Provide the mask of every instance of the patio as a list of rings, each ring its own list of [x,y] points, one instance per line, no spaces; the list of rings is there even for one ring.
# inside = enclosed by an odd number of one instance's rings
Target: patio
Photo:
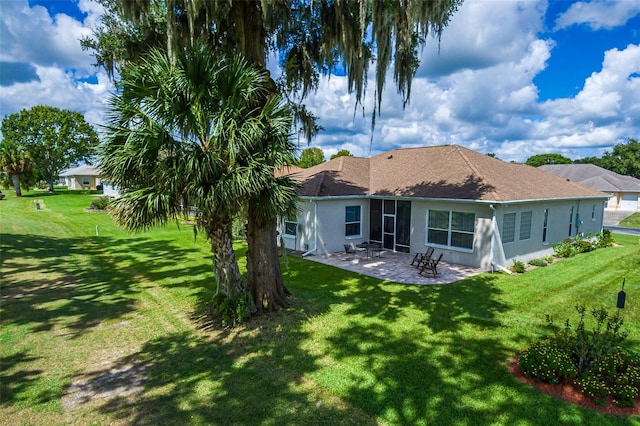
[[[485,272],[487,270],[449,263],[442,261],[438,264],[438,274],[436,278],[427,273],[419,274],[416,268],[410,264],[415,254],[411,254],[385,251],[378,257],[365,257],[361,253],[351,254],[340,252],[323,255],[310,255],[306,259],[377,278],[400,283],[424,285],[439,284],[449,284],[465,278]]]

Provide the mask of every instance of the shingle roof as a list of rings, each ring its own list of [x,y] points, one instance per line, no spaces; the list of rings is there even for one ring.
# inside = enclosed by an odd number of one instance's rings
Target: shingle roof
[[[69,176],[98,176],[101,174],[97,168],[87,165],[81,166],[65,170],[58,175],[62,177]]]
[[[536,168],[521,164],[508,163],[457,145],[447,145],[430,147],[397,149],[370,158],[340,157],[310,168],[302,170],[292,175],[303,183],[301,195],[310,197],[327,196],[366,195],[478,200],[499,202],[536,199],[587,197],[605,197],[603,193]]]
[[[554,164],[540,166],[539,168],[546,171],[604,192],[640,192],[640,180],[633,177],[619,174],[592,164]]]

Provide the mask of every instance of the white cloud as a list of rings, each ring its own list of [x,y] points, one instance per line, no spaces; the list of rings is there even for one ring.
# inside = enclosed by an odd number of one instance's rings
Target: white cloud
[[[104,109],[106,100],[113,91],[113,86],[104,72],[99,73],[95,84],[78,81],[72,72],[65,72],[59,68],[36,66],[36,70],[39,80],[25,83],[16,83],[9,86],[0,86],[0,96],[3,100],[2,105],[3,115],[15,112],[37,105],[46,105],[80,112],[84,114],[87,121],[92,124],[103,124]]]
[[[604,1],[582,2],[577,2],[571,5],[568,10],[557,19],[556,24],[556,30],[562,29],[574,25],[587,24],[592,30],[609,29],[623,25],[629,20],[640,13],[640,0],[634,0],[614,1],[606,0]]]
[[[27,1],[2,2],[1,28],[2,32],[2,49],[0,53],[0,61],[30,63],[45,66],[55,65],[67,69],[74,69],[88,76],[93,70],[91,65],[92,58],[90,53],[81,49],[79,40],[83,37],[91,34],[90,29],[78,21],[64,14],[58,14],[52,17],[44,7],[40,6],[29,7]]]
[[[90,124],[103,124],[105,103],[114,88],[104,72],[98,70],[92,65],[94,61],[89,52],[82,51],[79,39],[91,33],[87,23],[96,23],[102,8],[96,2],[81,0],[78,5],[81,11],[87,14],[84,23],[64,14],[50,16],[46,8],[39,6],[29,7],[28,1],[17,1],[1,2],[0,29],[1,33],[0,42],[0,61],[27,64],[36,71],[37,79],[0,86],[0,112],[2,117],[36,105],[46,105],[81,112]]]
[[[341,149],[347,149],[355,155],[370,156],[392,148],[456,143],[483,152],[492,152],[506,161],[525,161],[529,156],[545,152],[555,152],[574,158],[596,155],[627,139],[640,137],[640,44],[604,51],[601,63],[582,83],[576,96],[540,102],[534,78],[544,71],[555,54],[553,32],[541,36],[548,1],[501,1],[465,0],[444,33],[439,53],[437,40],[428,40],[422,63],[413,82],[411,101],[403,111],[402,97],[396,93],[392,72],[388,72],[382,106],[371,141],[371,115],[374,110],[374,65],[370,67],[368,89],[361,105],[356,106],[355,96],[348,93],[346,77],[322,78],[318,91],[310,95],[306,102],[309,109],[317,115],[325,129],[311,144],[323,149],[327,158]],[[27,1],[0,1],[0,60],[25,63],[34,69],[40,81],[22,82],[0,87],[0,111],[2,115],[41,103],[79,111],[92,123],[102,123],[105,101],[114,88],[103,72],[96,73],[90,53],[81,51],[78,38],[88,33],[102,12],[101,5],[89,0],[80,0],[78,7],[86,15],[82,23],[64,15],[50,16],[43,7],[29,8]],[[593,25],[618,25],[631,17],[640,0],[615,2],[593,2],[581,8],[572,7],[557,21],[567,34],[577,22]],[[275,77],[279,73],[275,54],[268,65]],[[300,149],[307,147],[306,141],[300,139]],[[600,8],[600,13],[588,12]]]
[[[606,52],[601,71],[592,73],[586,80],[583,88],[574,99],[563,99],[556,101],[549,101],[543,104],[543,108],[550,117],[563,118],[568,118],[577,125],[592,122],[605,124],[613,122],[623,122],[628,119],[637,122],[640,118],[638,114],[638,101],[640,97],[640,45],[629,45],[625,50],[613,49]]]

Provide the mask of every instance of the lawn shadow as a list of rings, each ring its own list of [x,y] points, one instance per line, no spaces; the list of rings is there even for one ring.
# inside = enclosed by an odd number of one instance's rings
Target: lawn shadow
[[[358,407],[379,421],[390,424],[449,424],[456,423],[491,424],[512,424],[570,417],[584,424],[602,424],[609,417],[549,397],[521,383],[510,374],[508,366],[518,349],[531,342],[532,337],[504,329],[503,318],[511,309],[494,274],[482,274],[448,285],[417,286],[397,284],[323,266],[297,258],[294,270],[306,270],[306,277],[321,277],[325,271],[329,271],[330,280],[318,278],[312,282],[297,281],[302,274],[289,274],[287,284],[297,293],[302,289],[317,300],[327,300],[322,309],[324,316],[329,316],[333,306],[340,307],[346,320],[333,326],[330,333],[322,332],[329,347],[324,353],[323,368],[316,370],[312,368],[308,372],[320,385],[338,380],[347,383],[338,396],[350,405]],[[501,338],[502,333],[510,333],[509,339]],[[623,418],[621,424],[632,424]]]
[[[12,405],[16,399],[18,395],[26,391],[44,372],[39,369],[20,368],[20,364],[24,364],[28,365],[38,359],[25,350],[6,356],[0,357],[0,396],[0,404],[5,406]]]
[[[301,348],[301,343],[310,337],[298,327],[286,330],[286,338],[278,328],[278,322],[267,316],[251,323],[243,332],[216,332],[209,339],[190,332],[181,332],[161,337],[144,344],[140,352],[121,359],[117,365],[88,376],[73,378],[84,382],[100,383],[113,370],[133,368],[144,372],[144,390],[131,397],[125,394],[105,400],[98,410],[113,418],[120,419],[132,424],[175,424],[187,421],[192,424],[220,424],[253,425],[265,422],[272,424],[340,424],[340,418],[351,424],[377,424],[374,420],[358,408],[341,402],[302,376],[301,372],[285,366],[294,359],[297,365],[313,366],[319,361]],[[103,388],[100,393],[109,392]]]
[[[152,241],[142,237],[120,239],[109,237],[59,238],[37,235],[5,234],[2,239],[2,265],[3,271],[2,318],[3,324],[29,325],[34,332],[47,331],[59,325],[73,330],[76,338],[104,320],[118,318],[136,308],[135,294],[140,293],[143,283],[156,282],[171,277],[199,276],[212,270],[205,265],[184,266],[192,252],[168,240]],[[194,281],[177,279],[176,282],[208,292],[211,286],[209,280]]]

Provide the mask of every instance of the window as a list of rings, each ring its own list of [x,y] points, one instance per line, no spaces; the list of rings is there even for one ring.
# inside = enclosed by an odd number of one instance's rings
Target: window
[[[473,249],[473,245],[475,228],[475,214],[463,212],[449,211],[429,210],[428,214],[427,235],[427,243],[468,249]]]
[[[569,226],[568,235],[570,237],[572,233],[573,219],[574,209],[573,205],[570,210]]]
[[[516,213],[507,213],[503,215],[503,227],[501,235],[502,239],[502,243],[510,243],[515,241],[515,231],[516,217]]]
[[[592,221],[596,221],[596,206],[594,203],[592,206],[591,217],[591,219]]]
[[[352,237],[357,237],[361,236],[361,206],[347,206],[345,209],[345,236]]]
[[[287,236],[296,236],[297,230],[297,217],[294,215],[290,215],[285,219],[284,224],[284,235]]]
[[[532,212],[530,211],[526,212],[522,212],[520,220],[520,227],[519,240],[527,240],[531,238],[531,234]]]
[[[82,185],[85,186],[89,186],[90,184],[90,178],[88,177],[83,177],[82,180]]]
[[[545,244],[549,243],[548,242],[547,237],[548,223],[549,211],[548,209],[544,209],[544,211],[543,216],[544,214],[543,223],[543,229],[542,242]]]

